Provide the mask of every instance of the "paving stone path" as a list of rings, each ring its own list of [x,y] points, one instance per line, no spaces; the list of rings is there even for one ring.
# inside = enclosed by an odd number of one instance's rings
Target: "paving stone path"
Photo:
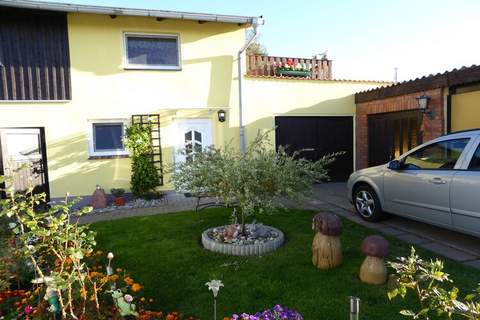
[[[479,238],[467,235],[404,218],[394,216],[381,222],[373,223],[367,222],[363,220],[356,214],[354,209],[346,197],[347,190],[344,183],[327,183],[329,184],[317,185],[314,190],[314,194],[309,198],[306,208],[319,211],[324,210],[333,212],[349,220],[379,232],[396,238],[407,243],[427,249],[440,255],[480,270],[480,253]]]

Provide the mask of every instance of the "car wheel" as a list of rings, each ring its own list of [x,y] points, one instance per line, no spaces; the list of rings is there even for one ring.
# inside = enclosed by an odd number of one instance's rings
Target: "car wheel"
[[[355,208],[357,212],[364,220],[372,222],[378,221],[384,218],[385,216],[383,212],[377,195],[374,190],[370,187],[366,185],[361,185],[355,189],[353,196],[354,204]]]

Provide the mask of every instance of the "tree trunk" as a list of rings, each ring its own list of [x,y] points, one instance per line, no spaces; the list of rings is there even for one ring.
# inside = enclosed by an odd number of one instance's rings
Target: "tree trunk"
[[[315,235],[312,246],[313,255],[312,258],[312,262],[317,268],[322,269],[329,269],[334,268],[342,264],[342,246],[339,237],[333,236],[329,236],[325,235],[318,231]]]

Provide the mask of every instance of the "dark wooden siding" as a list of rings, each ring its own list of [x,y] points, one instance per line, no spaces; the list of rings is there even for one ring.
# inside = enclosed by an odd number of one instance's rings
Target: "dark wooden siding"
[[[71,100],[70,69],[67,24],[67,18],[65,13],[10,8],[0,7],[0,100]]]
[[[406,111],[372,114],[368,116],[368,166],[375,166],[384,164],[396,158],[422,143],[422,134],[421,130],[422,114],[418,109],[411,111]]]

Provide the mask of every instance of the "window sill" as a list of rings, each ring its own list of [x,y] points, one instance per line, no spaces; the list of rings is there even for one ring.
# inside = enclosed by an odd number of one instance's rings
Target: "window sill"
[[[89,155],[88,160],[97,160],[114,159],[119,159],[128,158],[131,156],[127,155],[99,155],[95,156],[90,156]]]
[[[170,67],[152,66],[142,65],[136,66],[132,65],[128,65],[123,67],[124,70],[128,70],[153,71],[182,71],[182,69],[180,66],[176,67]]]

